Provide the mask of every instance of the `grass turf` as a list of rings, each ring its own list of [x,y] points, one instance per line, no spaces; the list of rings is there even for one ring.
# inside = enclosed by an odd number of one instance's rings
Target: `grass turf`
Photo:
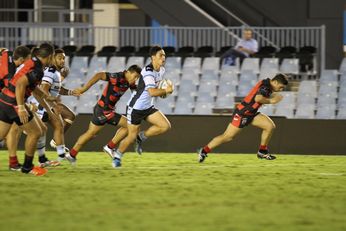
[[[126,155],[121,169],[112,169],[108,155],[98,153],[80,153],[77,167],[73,168],[67,163],[60,167],[50,168],[47,176],[37,177],[7,170],[7,154],[4,150],[0,154],[0,230],[23,230],[28,228],[38,230],[162,230],[166,231],[175,230],[252,230],[266,230],[309,230],[313,231],[324,230],[346,230],[346,156],[307,156],[279,155],[276,161],[258,160],[255,155],[229,155],[211,154],[203,164],[198,164],[196,154],[182,154],[146,153],[141,156],[131,153]],[[55,153],[48,153],[51,158],[55,157]],[[24,159],[20,153],[20,159]]]

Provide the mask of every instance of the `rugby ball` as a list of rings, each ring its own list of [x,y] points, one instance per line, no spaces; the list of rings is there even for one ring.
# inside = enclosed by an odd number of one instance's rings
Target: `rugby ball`
[[[158,85],[158,89],[165,89],[169,86],[167,85],[173,85],[173,90],[174,88],[174,86],[171,80],[167,79],[164,79],[160,81]],[[165,98],[167,97],[167,93],[166,95],[160,96],[161,98]]]

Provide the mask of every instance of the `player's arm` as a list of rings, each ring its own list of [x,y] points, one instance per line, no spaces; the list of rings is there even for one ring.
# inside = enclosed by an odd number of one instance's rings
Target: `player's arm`
[[[150,75],[145,75],[147,76],[143,76],[143,79],[145,83],[145,88],[146,88],[148,92],[151,97],[163,96],[169,94],[171,94],[173,91],[173,87],[172,85],[168,85],[166,89],[158,89],[156,86],[155,82],[154,77]]]
[[[283,97],[283,96],[279,94],[274,94],[274,93],[269,97],[264,96],[260,94],[259,94],[255,96],[255,101],[262,104],[275,104],[281,101]]]
[[[22,77],[17,80],[15,91],[15,94],[18,107],[18,115],[22,124],[24,124],[28,122],[28,114],[25,108],[24,101],[25,94],[26,88],[29,84],[29,81],[27,77]]]
[[[43,92],[47,95],[50,95],[50,91],[49,93],[51,87],[51,83],[50,83],[46,81],[42,80],[40,87]]]
[[[52,110],[52,108],[48,103],[47,101],[53,101],[53,103],[52,105],[55,109],[58,114],[59,111],[57,105],[53,100],[54,98],[56,101],[56,98],[52,96],[46,94],[41,88],[37,86],[33,91],[33,95],[35,98],[39,103],[39,104],[45,108],[48,114],[51,118],[57,116]]]
[[[85,92],[96,83],[100,80],[108,81],[109,77],[108,79],[106,72],[100,72],[96,74],[82,87],[73,90],[77,93],[82,94]]]
[[[172,86],[170,85],[168,85],[166,89],[159,89],[152,87],[148,88],[149,95],[153,97],[161,96],[165,95],[170,94],[173,92]]]
[[[59,91],[60,96],[61,95],[76,96],[78,96],[82,94],[77,91],[65,88],[66,87],[61,87]]]

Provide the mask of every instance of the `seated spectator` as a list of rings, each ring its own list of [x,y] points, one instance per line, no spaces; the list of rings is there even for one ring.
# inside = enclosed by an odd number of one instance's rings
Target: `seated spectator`
[[[252,55],[258,51],[258,45],[257,41],[253,38],[253,31],[250,29],[245,29],[243,32],[243,38],[239,40],[235,47],[228,50],[220,57],[225,61],[223,63],[226,65],[235,65],[236,58],[240,58],[241,63],[242,62],[244,58],[250,57]]]

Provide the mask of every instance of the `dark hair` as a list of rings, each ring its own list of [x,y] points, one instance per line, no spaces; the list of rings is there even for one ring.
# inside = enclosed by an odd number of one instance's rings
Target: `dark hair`
[[[55,51],[55,55],[60,54],[64,54],[65,53],[63,49],[59,48],[57,49],[55,49],[54,53]]]
[[[283,84],[286,85],[288,84],[288,80],[287,75],[280,73],[278,74],[276,74],[272,80],[278,81],[278,82]]]
[[[126,70],[130,72],[135,72],[139,74],[141,73],[142,68],[140,66],[136,65],[132,65]]]
[[[20,58],[24,58],[24,59],[28,57],[31,53],[30,49],[28,47],[24,46],[20,46],[16,47],[13,53],[13,57],[15,61],[16,60]]]
[[[38,50],[36,54],[36,56],[43,58],[45,58],[53,54],[54,52],[54,48],[51,44],[45,43],[44,43],[40,45]]]
[[[33,47],[31,50],[31,54],[32,56],[36,56],[38,52],[39,48],[37,47]]]
[[[155,56],[157,53],[158,52],[163,49],[159,46],[154,46],[150,48],[149,53],[150,56]]]

